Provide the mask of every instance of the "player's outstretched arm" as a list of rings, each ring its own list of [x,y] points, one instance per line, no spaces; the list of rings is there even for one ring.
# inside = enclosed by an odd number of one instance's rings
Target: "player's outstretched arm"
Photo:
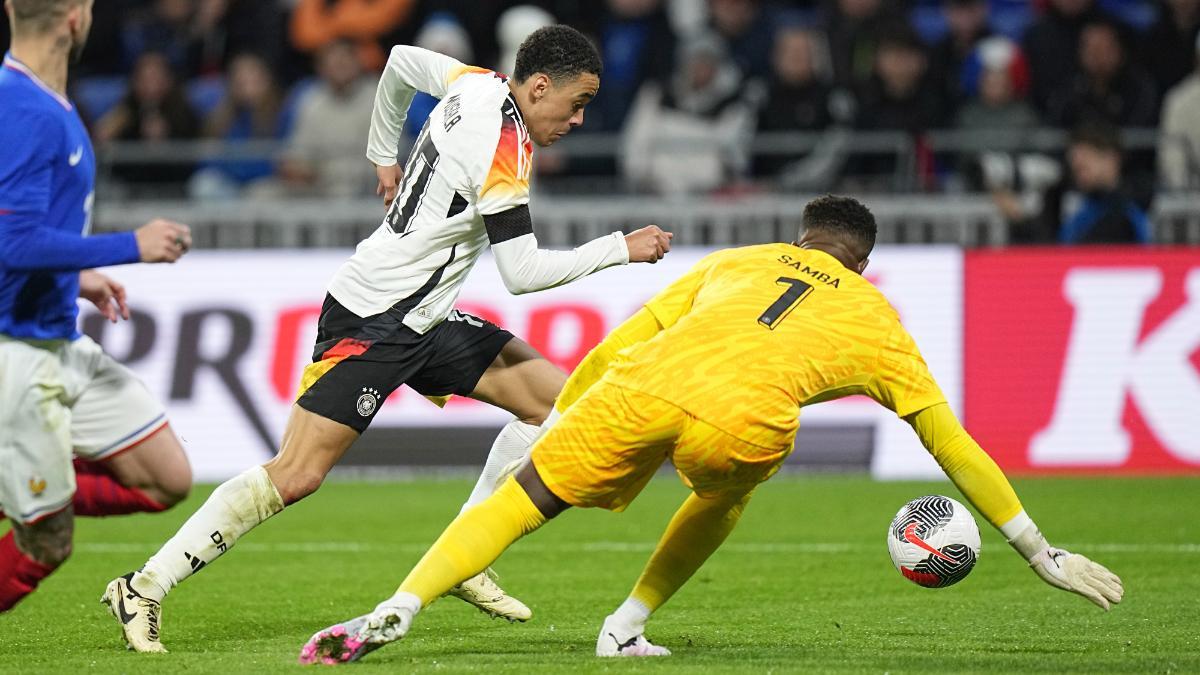
[[[602,269],[631,262],[656,261],[669,250],[670,235],[652,225],[627,235],[617,232],[599,238],[568,251],[554,251],[539,248],[527,205],[520,205],[502,212],[484,216],[484,221],[494,257],[506,288],[513,294],[522,294],[560,286]]]
[[[1075,554],[1060,548],[1051,546],[1034,523],[1022,512],[1024,526],[1016,536],[1009,539],[1009,543],[1028,561],[1031,568],[1048,584],[1083,596],[1106,611],[1122,600],[1124,592],[1123,584],[1120,578],[1102,565],[1080,554]]]
[[[78,271],[90,268],[139,262],[139,248],[132,232],[86,236],[29,223],[6,224],[4,218],[0,217],[0,267],[22,272],[43,271],[55,272]]]
[[[963,494],[991,524],[1001,530],[1015,550],[1024,558],[1039,577],[1052,586],[1081,595],[1105,610],[1120,602],[1124,592],[1121,580],[1106,568],[1084,556],[1051,546],[1022,507],[1010,483],[992,459],[963,428],[947,404],[939,403],[906,417],[927,449]]]

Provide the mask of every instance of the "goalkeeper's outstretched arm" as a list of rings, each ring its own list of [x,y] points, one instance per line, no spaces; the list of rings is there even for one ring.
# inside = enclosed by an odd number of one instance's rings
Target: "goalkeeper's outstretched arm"
[[[1046,539],[1022,507],[1010,483],[992,459],[963,428],[947,404],[941,403],[924,409],[905,418],[914,429],[927,449],[962,493],[991,524],[999,529],[1017,552],[1021,554],[1039,576],[1050,585],[1079,594],[1107,611],[1112,604],[1119,603],[1123,595],[1123,587],[1120,579],[1103,566],[1083,556],[1050,546]]]

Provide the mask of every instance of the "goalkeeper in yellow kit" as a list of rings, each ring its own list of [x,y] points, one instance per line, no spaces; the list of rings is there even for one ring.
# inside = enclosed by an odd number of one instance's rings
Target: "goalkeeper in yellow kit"
[[[853,199],[826,195],[806,205],[800,241],[724,250],[707,256],[613,332],[582,361],[557,399],[558,417],[533,447],[528,461],[487,500],[456,518],[392,596],[370,613],[316,633],[301,653],[302,662],[338,663],[353,660],[406,634],[414,615],[460,582],[486,568],[511,544],[571,506],[624,510],[665,460],[670,461],[693,492],[676,513],[628,599],[604,623],[596,646],[600,656],[657,656],[671,653],[644,637],[645,621],[690,578],[731,532],[757,485],[774,474],[792,449],[802,406],[855,394],[868,395],[907,421],[962,493],[1050,585],[1081,594],[1104,609],[1121,600],[1123,589],[1117,576],[1083,556],[1051,547],[1025,512],[1004,474],[958,423],[914,343],[885,297],[862,276],[875,241],[876,225],[870,211]]]

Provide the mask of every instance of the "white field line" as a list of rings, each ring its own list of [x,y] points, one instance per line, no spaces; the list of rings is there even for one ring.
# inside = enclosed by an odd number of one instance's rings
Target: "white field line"
[[[366,553],[424,553],[432,543],[342,542],[244,542],[235,546],[239,551],[262,553],[312,553],[316,554],[339,553],[353,554]],[[878,546],[862,544],[829,542],[799,543],[773,543],[733,542],[720,547],[724,551],[761,554],[844,554],[884,550],[884,542],[880,541]],[[594,542],[549,545],[532,542],[517,543],[518,550],[528,552],[607,553],[648,553],[654,550],[655,542],[598,541]],[[1200,543],[1153,544],[1103,543],[1060,544],[1069,551],[1087,552],[1143,554],[1155,553],[1180,554],[1200,554]],[[153,553],[162,544],[151,542],[80,542],[73,547],[79,553]]]

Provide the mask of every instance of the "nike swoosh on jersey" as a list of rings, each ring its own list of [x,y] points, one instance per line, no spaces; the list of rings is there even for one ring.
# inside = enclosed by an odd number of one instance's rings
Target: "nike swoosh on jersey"
[[[68,161],[70,166],[74,166],[78,165],[82,158],[83,154],[83,146],[78,146],[76,150],[68,157]]]

